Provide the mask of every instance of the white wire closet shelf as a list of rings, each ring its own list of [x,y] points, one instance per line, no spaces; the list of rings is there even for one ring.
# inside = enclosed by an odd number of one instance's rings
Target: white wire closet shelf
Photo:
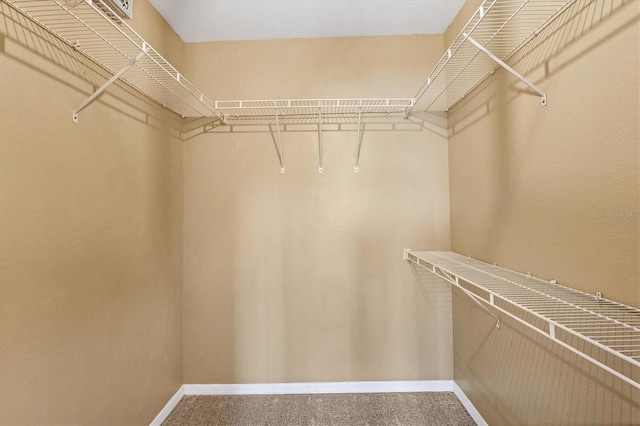
[[[400,114],[407,119],[409,110],[414,104],[414,98],[348,98],[344,99],[298,99],[215,101],[214,107],[222,116],[222,123],[231,125],[235,124],[244,125],[256,124],[256,120],[274,122],[276,131],[274,141],[282,174],[285,170],[281,138],[281,123],[283,119],[298,118],[304,118],[308,124],[317,124],[318,140],[318,172],[323,173],[323,125],[335,118],[353,120],[357,125],[356,154],[355,158],[354,173],[358,173],[361,148],[362,120],[365,115],[380,114],[389,115]]]
[[[91,60],[112,74],[113,78],[108,81],[81,105],[74,110],[73,117],[77,122],[77,114],[92,102],[111,84],[119,78],[137,90],[166,108],[184,117],[201,117],[217,115],[213,104],[127,24],[101,0],[1,0],[52,34],[81,52]]]
[[[451,252],[405,250],[405,259],[432,272],[460,289],[482,306],[488,305],[543,335],[636,388],[640,390],[640,309],[622,304],[547,281],[489,264]],[[485,309],[499,321],[496,326],[500,327],[500,321],[492,312]]]
[[[414,96],[422,111],[447,111],[477,86],[500,65],[526,84],[541,97],[542,105],[546,105],[546,97],[544,92],[523,77],[505,63],[513,54],[529,40],[536,35],[555,17],[576,0],[485,0],[455,39]]]
[[[409,111],[414,105],[414,98],[351,98],[349,99],[294,99],[215,101],[214,106],[223,116],[223,122],[227,123],[233,120],[240,120],[250,118],[263,118],[268,117],[274,119],[288,117],[316,117],[321,121],[323,116],[349,116],[356,117],[360,114],[401,114],[406,117]]]

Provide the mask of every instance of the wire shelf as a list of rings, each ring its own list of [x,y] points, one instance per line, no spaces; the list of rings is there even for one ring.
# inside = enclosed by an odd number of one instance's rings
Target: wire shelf
[[[506,60],[568,5],[576,0],[485,0],[449,48],[413,98],[260,100],[256,101],[219,101],[212,103],[141,37],[102,0],[1,0],[87,56],[93,61],[139,91],[168,109],[184,117],[218,117],[225,121],[229,118],[272,117],[276,115],[299,116],[321,114],[352,116],[364,113],[402,114],[406,117],[419,100],[421,105],[426,104],[425,110],[446,111],[497,68],[494,60],[484,55],[474,43],[502,60]]]
[[[125,82],[164,107],[184,117],[200,117],[217,115],[213,104],[156,51],[107,5],[101,0],[2,0],[19,12],[82,53],[94,62],[116,76],[122,70],[127,69],[120,77]]]
[[[331,116],[358,116],[358,114],[401,114],[406,117],[409,110],[414,104],[414,98],[359,98],[355,99],[303,99],[216,101],[213,106],[224,116],[224,121],[237,120],[260,117],[267,118],[275,118],[276,114],[280,117]]]
[[[621,367],[619,362],[604,362],[591,356],[592,349],[597,347],[633,369],[640,370],[640,309],[629,306],[530,276],[489,264],[451,252],[419,251],[406,250],[405,259],[436,274],[456,286],[475,299],[504,313],[639,389],[640,385],[628,372],[628,368]],[[573,342],[577,338],[581,344]]]
[[[573,0],[485,0],[455,39],[414,96],[419,102],[420,108],[426,111],[446,111],[462,99],[496,69],[496,62],[484,54],[469,41],[470,37],[501,60],[506,61],[522,46],[546,26],[551,20],[562,12]]]

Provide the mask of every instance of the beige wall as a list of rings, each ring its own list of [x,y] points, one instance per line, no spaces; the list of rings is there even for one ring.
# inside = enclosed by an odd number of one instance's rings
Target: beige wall
[[[71,109],[104,79],[77,62],[75,54],[48,37],[16,22],[3,3],[0,49],[0,424],[147,424],[182,383],[230,383],[383,380],[455,379],[491,424],[628,423],[638,417],[638,394],[507,320],[498,332],[487,315],[456,293],[453,302],[453,338],[450,297],[430,274],[418,273],[422,289],[401,256],[402,248],[453,250],[628,303],[640,307],[638,217],[604,213],[639,210],[638,2],[577,0],[569,20],[545,34],[512,62],[549,93],[549,105],[542,110],[538,99],[500,70],[445,118],[428,114],[405,120],[367,120],[359,175],[353,173],[356,132],[353,123],[327,125],[324,135],[324,174],[317,174],[317,134],[313,124],[289,125],[282,135],[286,173],[280,175],[273,136],[265,125],[210,129],[190,123],[184,148],[161,123],[175,120],[117,88],[84,111],[77,126],[70,122]],[[479,1],[470,0],[444,36],[422,36],[183,44],[146,0],[137,1],[133,26],[203,91],[217,99],[407,96],[413,94]]]
[[[564,27],[555,26],[536,41],[528,55],[521,55],[516,66],[548,92],[549,106],[540,109],[538,98],[504,72],[499,72],[469,99],[449,113],[449,132],[451,183],[452,245],[455,251],[549,279],[593,294],[600,290],[605,297],[640,307],[639,190],[638,12],[639,2],[580,1],[563,17]],[[616,78],[602,79],[613,73]]]
[[[448,115],[452,250],[558,282],[591,293],[602,291],[604,296],[640,308],[639,156],[639,2],[579,0],[561,19],[512,60],[514,66],[548,93],[549,105],[541,109],[538,97],[501,70],[452,111]],[[579,360],[508,321],[499,332],[492,325],[492,319],[458,295],[454,298],[454,333],[455,379],[490,424],[572,424],[591,423],[627,424],[640,418],[638,392]],[[448,33],[449,40],[459,29],[451,27]],[[611,216],[618,211],[630,211],[629,215]]]
[[[640,391],[606,373],[602,369],[562,348],[547,338],[504,315],[498,314],[502,319],[501,329],[496,329],[495,320],[459,291],[455,291],[453,301],[454,323],[454,348],[455,380],[489,425],[637,425],[640,417]],[[637,383],[640,379],[640,369],[625,368],[625,373],[630,375]]]
[[[450,46],[469,20],[477,10],[486,0],[466,0],[464,4],[456,16],[447,28],[444,34],[443,33],[444,38],[445,48]]]
[[[318,174],[318,145],[315,125],[291,126],[282,136],[286,173],[281,176],[272,137],[265,126],[220,128],[221,133],[197,135],[185,143],[185,280],[184,285],[185,383],[234,383],[379,380],[451,379],[450,322],[441,306],[447,306],[447,295],[434,302],[423,298],[409,266],[402,260],[402,248],[449,249],[449,213],[446,133],[444,120],[431,116],[427,122],[397,120],[395,132],[388,123],[366,124],[359,174],[353,172],[356,138],[355,125],[339,133],[330,125],[324,135],[324,174]],[[442,36],[413,36],[187,44],[185,58],[187,71],[198,88],[221,99],[406,96],[416,89],[442,52]]]
[[[93,84],[105,81],[76,60],[75,54],[22,20],[2,2],[0,45],[0,424],[148,424],[182,384],[182,143],[170,137],[169,130],[146,124],[160,121],[156,109],[142,107],[142,103],[118,89],[103,97],[81,113],[79,124],[72,124],[71,111],[90,94]],[[145,0],[136,1],[134,26],[173,61],[181,62],[183,44]]]

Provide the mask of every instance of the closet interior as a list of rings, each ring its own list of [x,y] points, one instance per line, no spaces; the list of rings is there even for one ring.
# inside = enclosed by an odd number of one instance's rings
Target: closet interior
[[[564,98],[582,60],[602,64],[601,57],[633,62],[610,93],[625,93],[619,85],[638,80],[638,44],[624,45],[638,35],[639,2],[619,0],[468,0],[456,23],[437,42],[447,46],[413,92],[361,90],[373,96],[259,99],[268,87],[252,99],[224,100],[211,90],[218,76],[209,70],[216,59],[199,51],[221,52],[221,70],[234,48],[252,50],[241,43],[225,45],[187,44],[173,65],[142,36],[142,23],[123,18],[104,0],[2,0],[4,25],[0,53],[15,62],[3,79],[21,64],[35,69],[27,52],[51,36],[66,48],[64,55],[45,45],[42,56],[82,79],[91,74],[91,91],[76,104],[55,100],[55,109],[67,109],[71,128],[63,131],[91,139],[82,115],[104,101],[111,109],[97,129],[116,138],[153,137],[138,129],[132,132],[115,128],[126,119],[149,125],[149,114],[129,112],[118,118],[118,104],[104,99],[119,89],[158,112],[153,134],[168,125],[172,146],[179,144],[181,152],[159,166],[173,177],[155,177],[172,189],[152,188],[167,199],[152,205],[167,212],[126,213],[134,215],[141,237],[165,229],[127,263],[122,259],[123,271],[152,254],[172,268],[148,273],[166,284],[157,306],[148,315],[167,315],[164,346],[180,344],[179,354],[159,356],[152,365],[180,364],[180,370],[141,408],[125,407],[138,421],[161,409],[175,384],[206,383],[299,382],[388,380],[394,374],[407,381],[421,375],[456,382],[489,424],[522,420],[517,410],[538,410],[541,403],[553,412],[532,422],[587,422],[580,412],[589,400],[597,422],[637,423],[640,412],[640,302],[638,266],[628,264],[638,253],[638,195],[629,197],[638,186],[638,166],[622,152],[638,134],[637,98],[624,115],[625,131],[616,124],[602,124],[603,150],[623,158],[594,172],[601,179],[616,173],[599,191],[602,201],[580,185],[600,185],[583,167],[571,165],[572,156],[583,157],[579,144],[536,149],[532,143],[561,128],[580,139],[582,130],[554,121],[579,103]],[[407,370],[423,361],[396,348],[377,359],[374,341],[384,335],[391,346],[419,337],[421,328],[397,339],[391,338],[397,317],[404,323],[431,318],[427,334],[438,337],[433,359],[447,359],[438,374],[427,369],[414,376]],[[545,369],[532,384],[533,402],[526,402],[527,385],[497,383],[536,368]],[[550,187],[531,187],[536,179],[549,185],[563,179],[558,163],[581,175],[561,193]],[[405,158],[420,141],[411,132],[426,134],[433,145],[409,162],[387,150],[394,145]],[[615,121],[611,100],[590,99],[602,121]],[[6,257],[6,283],[18,279],[21,251]],[[579,235],[563,253],[546,251],[557,242],[556,236]],[[126,159],[154,168],[138,151],[119,147]],[[578,248],[605,242],[606,260]],[[376,377],[369,372],[385,364],[385,356],[398,370]],[[92,415],[75,417],[80,422],[121,421],[117,414],[107,418]],[[336,365],[315,373],[301,359],[320,365],[323,356]],[[355,339],[334,353],[328,348],[334,331],[338,340]],[[66,206],[64,216],[82,222],[82,207]],[[347,332],[343,321],[331,317],[332,308],[358,327]],[[611,270],[617,293],[610,300],[605,278]],[[83,410],[72,403],[73,409],[52,419],[63,422]],[[518,207],[522,188],[531,189],[528,207]],[[599,282],[580,283],[590,273],[584,265],[594,266]],[[420,289],[420,293],[388,288],[382,282],[410,288],[406,281]],[[19,367],[12,367],[11,386],[24,382]],[[25,413],[29,386],[25,384],[17,407]],[[403,306],[418,295],[425,313]],[[3,101],[4,127],[9,128],[11,101]],[[5,254],[19,235],[6,228]],[[324,177],[331,180],[331,189],[313,198]],[[14,173],[7,157],[25,147],[4,150],[6,173]],[[509,368],[520,351],[526,355],[518,372]],[[107,149],[100,148],[108,167],[119,167]],[[555,150],[547,165],[525,160],[545,158],[544,150]],[[2,307],[7,318],[14,309],[30,309],[27,302],[12,302],[21,308]],[[46,421],[48,408],[34,411],[33,421]],[[30,129],[1,131],[5,141]],[[410,175],[427,156],[426,168],[415,179]],[[86,274],[110,274],[103,267],[89,266]],[[52,290],[50,303],[64,297],[68,290]],[[9,390],[2,390],[3,412],[12,399]],[[358,330],[378,325],[378,330],[359,338]],[[213,273],[234,285],[211,284]],[[429,342],[417,342],[420,354],[431,351]],[[347,276],[360,283],[353,287],[339,285]],[[293,234],[310,229],[308,239],[292,239]],[[264,195],[258,177],[275,170],[277,175],[265,177]],[[561,207],[551,204],[574,195],[576,199]],[[96,208],[110,210],[109,201],[96,201]],[[21,340],[6,329],[7,344]],[[252,152],[251,140],[268,141]],[[411,190],[420,198],[412,213]],[[22,48],[6,54],[13,39]],[[590,245],[589,227],[600,227]],[[99,232],[113,232],[106,218]],[[237,168],[247,157],[249,173]],[[394,167],[407,168],[393,180]],[[571,227],[576,214],[584,227]],[[260,347],[252,359],[252,338]],[[219,368],[208,364],[208,357],[220,361]],[[306,325],[318,334],[304,337]],[[573,388],[582,403],[567,396]],[[4,80],[2,93],[8,93],[11,82]],[[542,231],[525,229],[529,220]],[[315,299],[320,305],[307,308],[303,304]],[[295,373],[286,373],[286,365],[296,364]],[[56,84],[73,87],[64,76]],[[314,174],[301,170],[314,162]],[[46,90],[46,83],[38,83],[33,91]],[[242,82],[228,90],[242,93]],[[111,317],[98,307],[93,315]],[[561,279],[535,278],[557,273]],[[335,171],[348,163],[349,174]],[[17,213],[6,213],[5,219],[17,220]],[[18,420],[7,413],[3,424]],[[410,358],[406,370],[396,364]],[[13,351],[2,364],[12,365]],[[387,188],[377,196],[371,187]],[[404,131],[407,141],[393,140]],[[225,175],[231,183],[214,183]],[[556,216],[545,214],[546,202]],[[326,281],[339,284],[322,290]],[[377,244],[385,247],[369,257]],[[27,93],[25,103],[39,96]],[[213,225],[216,213],[225,219]],[[617,72],[600,78],[615,80]],[[179,293],[180,303],[168,301]],[[386,312],[377,319],[375,308]],[[13,203],[6,194],[1,203]],[[624,190],[606,189],[621,184]]]

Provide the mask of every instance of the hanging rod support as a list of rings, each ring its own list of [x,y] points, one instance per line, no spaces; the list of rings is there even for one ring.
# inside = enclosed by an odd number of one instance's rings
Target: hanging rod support
[[[78,114],[93,102],[112,84],[117,80],[129,69],[145,56],[147,52],[147,48],[146,44],[143,44],[143,48],[141,52],[131,61],[115,74],[88,98],[77,108],[73,112],[72,118],[74,123],[78,123]]]
[[[320,107],[318,110],[318,115],[319,119],[318,124],[318,130],[319,150],[319,173],[323,173],[323,159],[322,138],[322,113]]]
[[[279,120],[279,116],[278,111],[276,108],[275,113],[277,131],[277,135],[276,148],[279,160],[280,166],[280,173],[283,174],[285,173],[285,170],[283,162],[283,156],[281,142],[281,138]]]
[[[359,109],[358,114],[357,140],[356,155],[354,171],[357,174],[359,171],[359,160],[361,149],[361,109]]]
[[[541,97],[541,104],[543,107],[547,105],[547,101],[546,94],[540,89],[535,85],[511,67],[479,43],[466,33],[463,33],[464,38],[510,73],[520,80]]]

